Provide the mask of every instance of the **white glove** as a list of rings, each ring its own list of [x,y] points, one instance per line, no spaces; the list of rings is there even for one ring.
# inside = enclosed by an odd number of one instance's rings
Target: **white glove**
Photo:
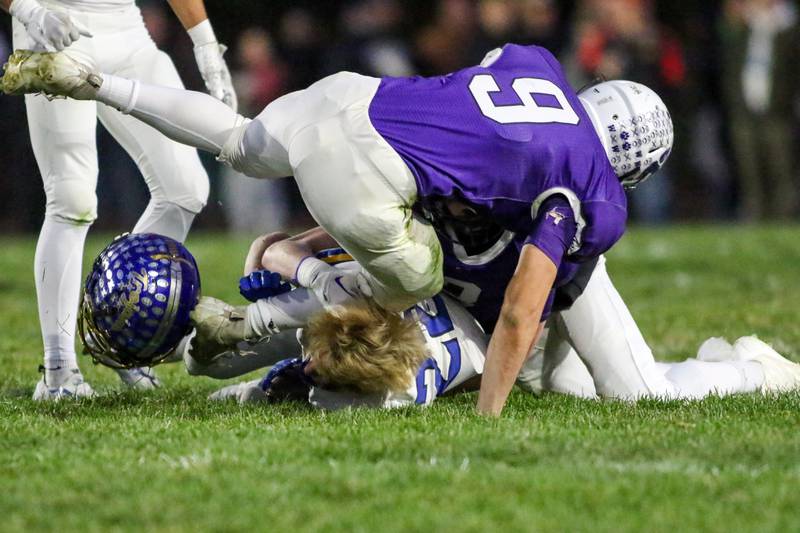
[[[204,81],[209,94],[220,100],[236,111],[238,107],[238,103],[228,67],[223,57],[226,47],[218,43],[210,23],[207,19],[187,31],[194,44],[194,52],[198,68]]]
[[[327,309],[354,301],[353,300],[372,296],[363,273],[359,270],[355,271],[338,269],[318,259],[311,257],[306,257],[297,268],[296,279],[298,284],[309,289],[315,296],[323,307]]]
[[[72,20],[68,14],[47,9],[36,0],[14,0],[9,7],[9,13],[24,25],[28,34],[38,47],[41,47],[48,51],[60,51],[69,46],[82,36],[93,37],[88,29],[76,21]]]

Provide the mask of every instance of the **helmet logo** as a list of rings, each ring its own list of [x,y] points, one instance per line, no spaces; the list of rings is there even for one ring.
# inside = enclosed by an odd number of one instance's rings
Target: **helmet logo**
[[[122,305],[123,309],[118,318],[111,327],[111,331],[121,331],[127,322],[135,313],[139,311],[139,304],[141,293],[146,290],[149,284],[149,278],[145,269],[142,269],[141,273],[132,272],[133,280],[132,278],[133,288],[126,294],[122,294],[119,299],[119,303]]]

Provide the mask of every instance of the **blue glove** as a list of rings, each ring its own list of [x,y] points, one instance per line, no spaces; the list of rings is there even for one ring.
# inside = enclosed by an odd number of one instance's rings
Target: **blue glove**
[[[240,294],[248,300],[252,302],[287,292],[291,290],[291,284],[281,280],[281,276],[277,273],[266,270],[260,270],[254,272],[247,276],[240,278],[239,284]]]

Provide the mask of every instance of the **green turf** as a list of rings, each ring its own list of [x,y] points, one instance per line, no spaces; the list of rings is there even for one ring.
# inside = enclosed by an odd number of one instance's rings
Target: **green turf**
[[[797,531],[800,527],[800,394],[769,398],[748,396],[692,402],[591,402],[553,395],[538,398],[514,392],[503,419],[486,421],[473,415],[474,395],[442,400],[430,408],[382,412],[357,411],[325,414],[293,406],[265,407],[207,403],[205,395],[221,384],[185,375],[177,365],[160,371],[166,388],[148,396],[121,391],[112,373],[82,361],[85,375],[105,395],[89,402],[36,405],[30,399],[41,351],[31,271],[34,243],[31,239],[0,239],[0,364],[0,531],[68,530],[273,530],[486,531],[490,530],[581,531]],[[707,336],[758,334],[800,361],[800,330],[798,326],[800,229],[707,227],[632,231],[609,257],[609,270],[659,358],[683,359]],[[236,299],[236,283],[246,242],[196,233],[189,243],[202,268],[205,294]],[[90,243],[87,257],[103,246],[97,238]]]

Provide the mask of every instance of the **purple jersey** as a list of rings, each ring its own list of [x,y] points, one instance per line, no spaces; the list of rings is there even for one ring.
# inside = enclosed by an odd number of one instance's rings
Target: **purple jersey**
[[[415,175],[421,204],[427,199],[458,196],[486,210],[504,228],[522,237],[533,233],[535,213],[543,200],[554,194],[565,195],[573,209],[578,230],[568,253],[577,260],[595,257],[612,246],[625,230],[626,202],[623,190],[589,118],[555,58],[545,49],[534,46],[505,45],[500,53],[490,54],[482,65],[465,69],[449,75],[429,78],[384,78],[372,101],[369,112],[374,127],[399,154]]]
[[[516,237],[510,232],[506,232],[495,245],[481,254],[468,255],[462,246],[442,239],[444,281],[443,292],[460,301],[476,319],[487,334],[493,331],[503,303],[505,289],[514,273],[518,263],[521,249],[525,242],[526,236]],[[571,282],[581,265],[570,261],[561,261],[554,286],[556,288]],[[545,309],[543,320],[547,317],[555,295],[553,289]]]

